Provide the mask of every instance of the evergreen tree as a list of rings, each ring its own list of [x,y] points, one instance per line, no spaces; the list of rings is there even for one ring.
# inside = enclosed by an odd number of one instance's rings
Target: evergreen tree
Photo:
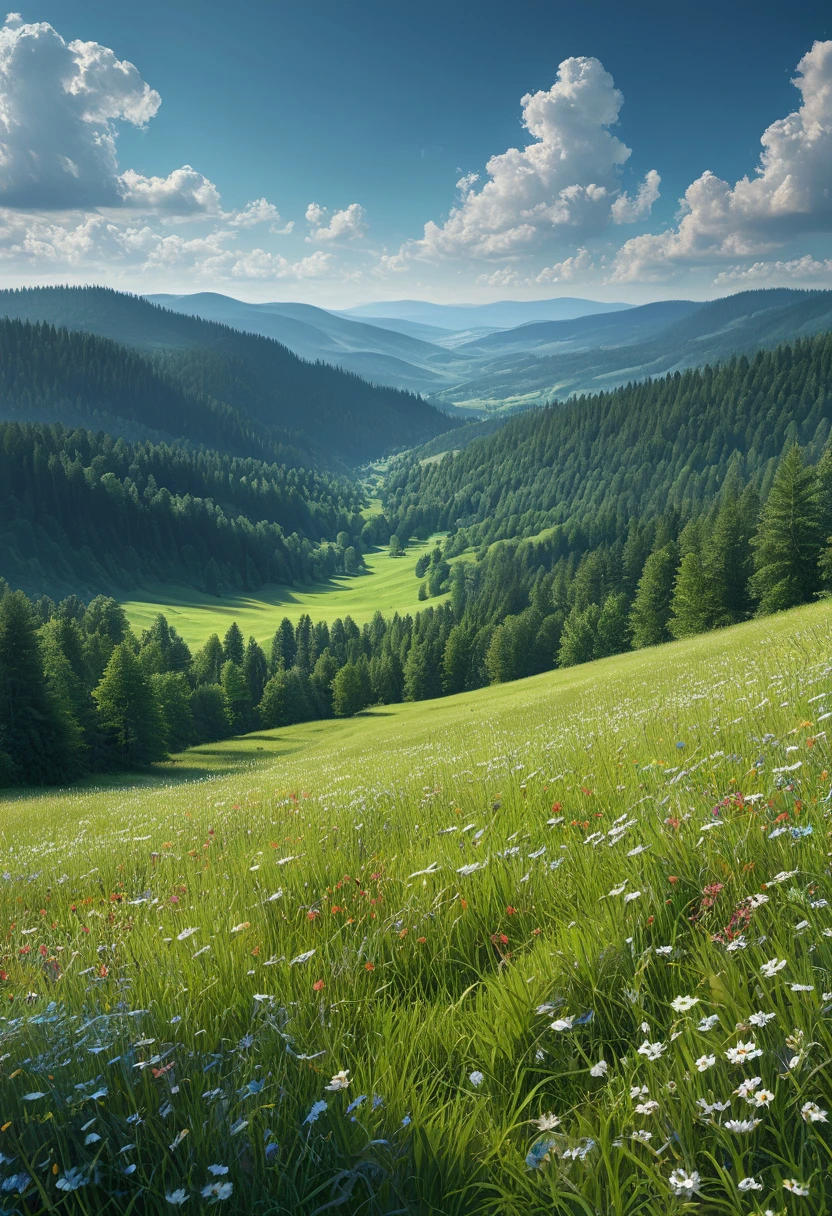
[[[597,623],[594,657],[599,658],[621,653],[630,648],[630,627],[627,596],[623,591],[619,593],[610,593],[603,602]]]
[[[349,661],[338,672],[333,681],[333,711],[336,717],[352,716],[364,709],[366,705],[364,688],[361,674],[357,665]]]
[[[682,558],[675,578],[671,609],[671,616],[668,627],[673,637],[680,638],[705,632],[713,627],[715,613],[713,589],[705,572],[699,552],[691,548]]]
[[[651,553],[647,558],[637,589],[630,620],[634,648],[657,645],[670,639],[669,626],[676,562],[676,545],[669,543]]]
[[[22,592],[7,592],[0,601],[0,753],[0,769],[8,779],[27,784],[46,784],[68,779],[80,770],[80,731],[72,715],[70,702],[57,699],[61,687],[57,685],[52,696],[47,685],[36,629],[36,622],[28,601]]]
[[[268,665],[264,651],[254,637],[250,637],[247,644],[243,660],[242,671],[248,687],[251,704],[256,705],[260,702],[268,675]]]
[[[273,675],[281,666],[288,671],[295,663],[295,636],[294,627],[289,617],[284,617],[281,622],[275,634],[272,642],[270,660],[270,671]]]
[[[562,630],[558,655],[559,666],[566,667],[590,661],[595,656],[597,627],[600,614],[600,610],[597,605],[591,604],[582,610],[576,605],[567,617]]]
[[[221,682],[227,723],[230,732],[234,735],[243,733],[250,728],[252,716],[252,704],[247,683],[240,666],[230,659],[223,664],[221,675]]]
[[[190,702],[193,717],[195,738],[199,741],[211,742],[220,740],[228,736],[228,725],[225,712],[225,705],[222,688],[219,683],[199,684],[191,693]]]
[[[194,715],[191,700],[191,693],[184,673],[176,671],[168,671],[158,674],[151,675],[149,682],[160,708],[163,726],[165,749],[172,751],[181,751],[196,742]]]
[[[98,708],[98,717],[114,757],[122,764],[142,766],[165,757],[164,725],[159,705],[149,681],[145,676],[129,642],[124,640],[115,647],[102,677],[93,694]]]
[[[451,629],[444,649],[443,662],[443,689],[448,695],[465,691],[469,670],[471,654],[471,637],[469,631],[465,626],[458,624]]]
[[[243,662],[245,645],[243,635],[236,622],[232,622],[225,636],[223,643],[223,656],[225,662],[231,662],[240,667]]]
[[[764,506],[754,541],[755,572],[751,581],[751,588],[759,603],[758,612],[764,614],[792,607],[810,600],[818,588],[820,576],[818,565],[821,553],[820,503],[817,477],[814,469],[805,467],[799,447],[794,444],[782,458]]]
[[[194,680],[199,684],[205,684],[210,685],[219,684],[224,660],[223,647],[218,635],[214,633],[207,638],[205,644],[193,657],[192,670]]]

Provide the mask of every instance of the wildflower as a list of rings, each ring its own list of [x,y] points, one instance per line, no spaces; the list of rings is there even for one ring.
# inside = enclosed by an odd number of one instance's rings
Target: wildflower
[[[560,1123],[560,1119],[551,1112],[548,1112],[534,1121],[539,1130],[543,1132],[551,1131],[558,1127]]]
[[[722,1102],[717,1101],[709,1104],[705,1098],[698,1098],[697,1103],[704,1115],[709,1116],[715,1113],[719,1113],[723,1112],[731,1106],[730,1100]]]
[[[758,1119],[750,1120],[726,1120],[725,1125],[726,1129],[737,1134],[748,1134],[754,1131],[761,1121]]]
[[[174,1206],[180,1206],[186,1202],[188,1198],[187,1192],[182,1188],[177,1188],[176,1190],[166,1193],[165,1197],[168,1203]]]
[[[709,1032],[719,1021],[719,1014],[713,1014],[700,1020],[697,1027],[700,1032]]]
[[[801,1109],[801,1114],[805,1122],[827,1122],[827,1111],[822,1109],[815,1102],[806,1102]]]
[[[631,1133],[631,1140],[643,1143],[648,1143],[652,1138],[652,1133],[643,1129],[639,1129]]]
[[[733,1091],[735,1095],[747,1099],[752,1096],[754,1092],[761,1082],[761,1077],[753,1077],[745,1080]]]
[[[314,948],[297,956],[290,961],[290,966],[303,964],[309,960],[316,952]]]
[[[759,1011],[749,1016],[748,1021],[750,1024],[763,1029],[768,1022],[776,1017],[776,1013],[767,1013]]]
[[[680,996],[675,998],[671,1003],[671,1008],[675,1011],[681,1013],[689,1010],[699,1003],[699,998],[690,996]]]
[[[740,1065],[749,1061],[762,1055],[762,1051],[756,1047],[756,1043],[751,1039],[746,1043],[739,1041],[736,1047],[730,1048],[725,1052],[726,1059],[731,1063]]]
[[[348,1075],[349,1069],[339,1071],[333,1076],[330,1083],[324,1088],[330,1091],[335,1091],[347,1089],[350,1083]]]
[[[73,1166],[66,1170],[63,1176],[59,1178],[56,1184],[57,1188],[67,1192],[71,1192],[79,1189],[87,1184],[88,1179],[78,1167]]]
[[[475,1070],[470,1073],[469,1078],[470,1083],[475,1087],[479,1087],[484,1081],[484,1074],[477,1070]]]
[[[784,968],[787,964],[787,960],[779,960],[775,958],[763,964],[760,968],[762,975],[767,978],[773,978],[775,974]]]
[[[659,1107],[659,1103],[655,1100],[649,1100],[649,1101],[637,1104],[634,1108],[636,1113],[644,1115],[651,1115]]]
[[[737,1188],[740,1192],[757,1191],[762,1190],[763,1188],[762,1184],[756,1181],[756,1179],[752,1176],[744,1178],[737,1183]]]
[[[701,1055],[695,1062],[695,1066],[700,1073],[714,1066],[715,1062],[715,1055]]]
[[[314,992],[319,992],[323,990],[325,986],[325,980],[319,979],[313,983],[312,987]]]
[[[571,1029],[574,1021],[574,1016],[567,1016],[567,1017],[559,1019],[550,1024],[550,1029],[560,1032]]]
[[[783,1181],[783,1188],[795,1195],[805,1197],[810,1193],[808,1188],[794,1179],[788,1179]]]
[[[590,1075],[595,1078],[606,1076],[608,1069],[608,1065],[606,1061],[602,1059],[590,1069]]]
[[[229,1171],[229,1167],[224,1165],[212,1164],[207,1167],[209,1173],[215,1177],[220,1177],[226,1175]]]
[[[319,1117],[327,1108],[327,1103],[322,1100],[317,1100],[312,1106],[309,1113],[304,1120],[304,1124],[311,1124],[317,1121]]]
[[[677,1196],[689,1196],[695,1193],[699,1190],[700,1182],[700,1176],[698,1172],[694,1171],[689,1174],[680,1168],[672,1172],[668,1180],[672,1193]]]
[[[660,1059],[666,1049],[666,1044],[659,1042],[651,1043],[647,1039],[638,1049],[638,1054],[645,1056],[648,1060],[653,1061]]]
[[[209,1184],[204,1187],[201,1192],[203,1198],[214,1200],[224,1200],[230,1197],[233,1191],[233,1183],[228,1181]]]
[[[809,992],[814,991],[814,985],[806,985],[793,983],[789,986],[792,992]]]
[[[755,1093],[749,1103],[758,1107],[767,1107],[775,1097],[774,1093],[765,1089],[761,1089]]]

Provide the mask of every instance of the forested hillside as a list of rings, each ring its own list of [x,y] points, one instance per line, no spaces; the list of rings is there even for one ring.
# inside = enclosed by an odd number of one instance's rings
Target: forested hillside
[[[142,580],[185,581],[215,594],[226,588],[257,588],[267,582],[312,581],[344,568],[344,551],[362,531],[362,493],[354,483],[305,469],[168,445],[134,444],[78,429],[0,422],[0,570],[13,584],[34,591],[75,591],[91,595],[98,591],[135,588]]]
[[[30,554],[89,579],[189,576],[236,587],[360,567],[364,545],[389,541],[390,561],[408,562],[408,537],[445,527],[449,536],[413,564],[424,609],[413,616],[379,613],[360,630],[351,620],[282,622],[267,653],[235,628],[192,655],[161,618],[141,639],[130,635],[123,612],[100,599],[88,609],[73,596],[61,603],[6,594],[0,603],[0,683],[13,692],[0,703],[0,756],[8,780],[56,780],[91,768],[145,762],[182,743],[334,715],[347,717],[370,705],[432,698],[683,637],[795,606],[832,592],[832,444],[829,437],[832,338],[825,337],[758,357],[523,416],[436,465],[410,460],[391,476],[386,514],[363,520],[360,497],[349,486],[289,470],[39,427],[0,427],[0,563],[36,581],[45,571],[27,560]],[[30,676],[19,675],[20,654],[29,655]],[[288,537],[277,521],[291,519],[296,530]],[[316,547],[309,538],[321,533],[334,539]]]
[[[411,458],[396,465],[385,483],[386,509],[395,533],[405,536],[419,530],[464,529],[470,542],[479,545],[499,539],[527,537],[556,525],[610,541],[634,517],[653,517],[671,509],[694,513],[715,499],[730,467],[763,492],[787,440],[808,446],[811,460],[819,457],[832,423],[832,335],[825,335],[748,358],[742,356],[718,368],[707,367],[520,414],[488,438],[475,440],[461,453],[427,465]]]
[[[330,365],[304,361],[273,340],[163,309],[143,299],[102,288],[49,287],[0,291],[0,317],[52,326],[110,339],[152,360],[153,365],[140,373],[137,355],[123,356],[125,366],[107,394],[108,380],[97,361],[113,364],[118,359],[112,347],[77,338],[60,340],[47,337],[49,331],[20,329],[12,341],[25,388],[32,382],[44,397],[30,401],[30,421],[65,420],[73,425],[87,423],[88,395],[95,409],[106,407],[110,429],[113,417],[121,420],[119,386],[131,382],[124,421],[131,426],[130,437],[150,437],[166,410],[151,401],[155,395],[179,396],[174,417],[185,419],[184,396],[197,399],[232,432],[249,433],[255,440],[245,454],[264,456],[262,435],[303,448],[305,460],[346,468],[425,441],[453,427],[452,419],[412,393],[379,387]],[[36,341],[52,348],[45,354],[47,370],[60,359],[61,373],[51,384],[39,367],[40,349]],[[64,385],[76,381],[78,390],[72,418],[57,412],[59,402],[68,410]],[[8,401],[15,403],[14,383],[3,386]],[[47,410],[46,417],[32,416],[34,405]],[[143,376],[147,392],[135,392]],[[140,406],[143,397],[149,417],[146,421]],[[191,438],[186,431],[175,437]],[[137,423],[149,429],[142,434]]]

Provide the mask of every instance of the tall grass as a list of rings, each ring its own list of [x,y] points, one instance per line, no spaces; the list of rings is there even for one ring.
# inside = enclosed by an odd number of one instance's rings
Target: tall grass
[[[0,923],[4,936],[0,998],[0,1211],[152,1214],[216,1204],[226,1212],[286,1213],[613,1214],[672,1212],[832,1211],[827,1111],[832,1109],[832,914],[828,850],[832,796],[827,728],[832,721],[832,612],[822,604],[764,622],[456,698],[279,733],[277,756],[199,780],[6,800],[0,849]]]

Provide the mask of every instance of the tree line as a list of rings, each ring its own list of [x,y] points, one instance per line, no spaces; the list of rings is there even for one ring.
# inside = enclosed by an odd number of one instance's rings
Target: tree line
[[[343,570],[360,568],[368,537],[375,534],[361,515],[365,495],[355,482],[313,470],[167,445],[136,443],[61,425],[0,423],[0,567],[10,581],[33,590],[64,586],[100,590],[152,580],[188,583],[215,595],[225,590],[255,589],[267,583],[312,582]]]
[[[685,518],[675,509],[647,521],[631,520],[623,537],[576,554],[555,531],[543,540],[498,542],[477,562],[458,552],[459,534],[451,535],[416,562],[414,577],[423,578],[424,598],[443,597],[415,615],[376,616],[360,629],[349,617],[328,624],[303,615],[296,625],[284,617],[267,651],[232,624],[223,640],[214,634],[194,654],[162,615],[136,638],[121,607],[109,598],[29,601],[23,593],[0,587],[0,783],[65,782],[89,772],[144,765],[195,743],[317,718],[352,715],[369,706],[455,693],[686,636],[809,602],[832,588],[832,442],[815,465],[807,464],[797,444],[786,448],[762,507],[758,492],[734,470],[710,508]],[[393,536],[390,560],[406,560],[406,552]]]

